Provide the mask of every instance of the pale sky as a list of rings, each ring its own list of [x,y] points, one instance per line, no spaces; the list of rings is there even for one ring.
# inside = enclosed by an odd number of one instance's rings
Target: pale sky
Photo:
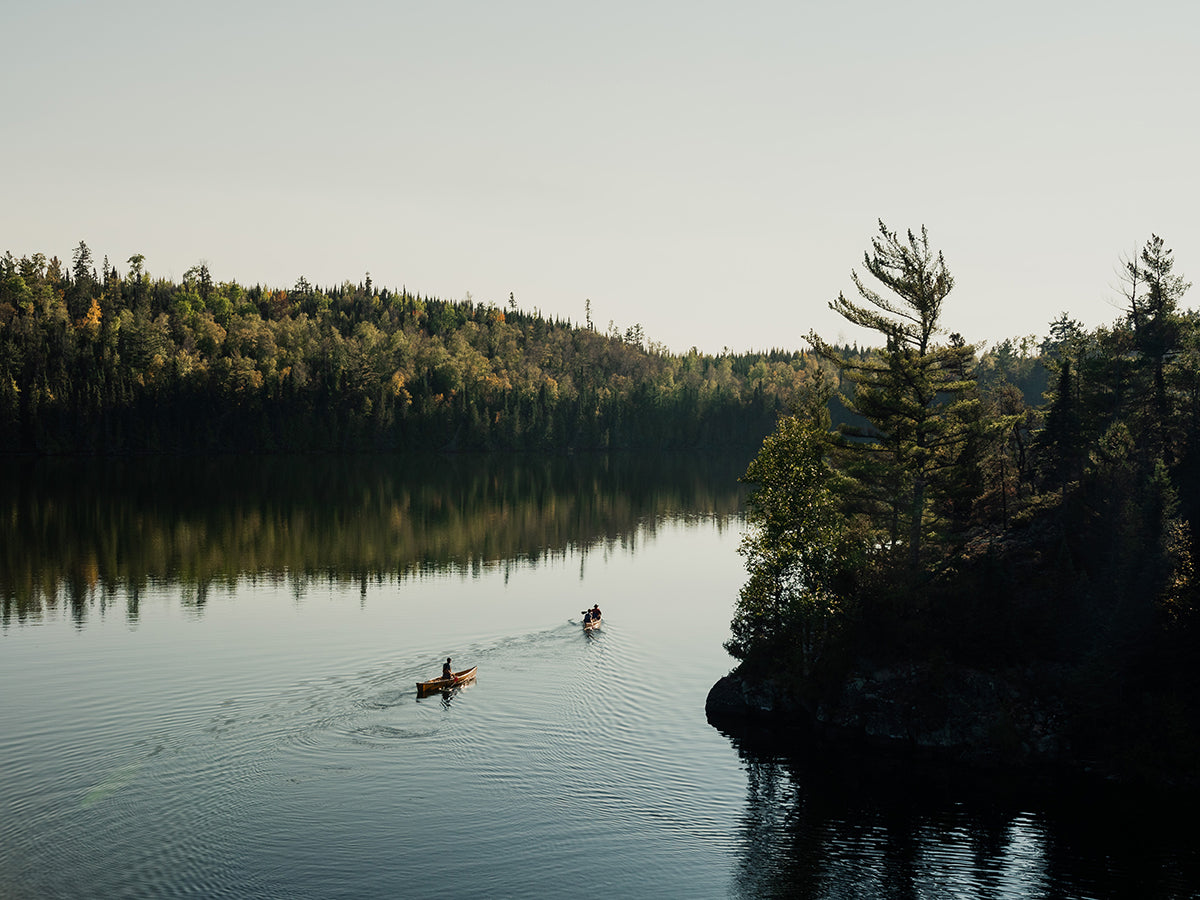
[[[440,0],[330,3],[18,0],[3,10],[0,82],[6,102],[0,132],[0,252],[70,256],[80,240],[125,272],[128,256],[143,253],[151,275],[176,278],[202,260],[216,279],[289,288],[300,275],[322,287],[371,276],[376,285],[505,305],[511,292],[521,308],[582,323],[587,299],[597,327],[638,325],[673,352],[801,348],[810,328],[829,340],[870,340],[826,308],[860,266],[880,218],[898,231],[925,225],[957,280],[942,322],[974,342],[1038,334],[1063,310],[1091,328],[1119,317],[1117,267],[1155,232],[1175,251],[1176,271],[1200,282],[1200,125],[1195,98],[1200,81],[1200,4],[1185,2],[806,2]],[[1200,305],[1200,286],[1183,303]]]

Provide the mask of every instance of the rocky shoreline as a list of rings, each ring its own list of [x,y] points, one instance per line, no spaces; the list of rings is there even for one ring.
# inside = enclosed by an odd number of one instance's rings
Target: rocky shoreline
[[[1056,693],[1038,689],[1056,676],[1056,672],[1026,670],[1002,673],[971,669],[910,665],[901,667],[865,668],[850,674],[837,689],[817,699],[799,697],[795,685],[778,679],[749,680],[735,672],[722,678],[711,688],[705,704],[709,722],[728,731],[749,728],[772,731],[789,740],[809,740],[838,744],[856,744],[974,766],[1024,769],[1085,768],[1089,765],[1073,757],[1065,729],[1064,705]]]

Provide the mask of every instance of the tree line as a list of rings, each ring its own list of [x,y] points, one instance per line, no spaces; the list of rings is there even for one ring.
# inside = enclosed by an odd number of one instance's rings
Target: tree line
[[[1059,674],[1042,688],[1072,709],[1071,736],[1082,754],[1139,756],[1153,766],[1177,767],[1200,745],[1200,584],[1195,571],[1197,514],[1200,510],[1200,316],[1181,305],[1190,284],[1174,270],[1174,254],[1156,234],[1122,267],[1124,308],[1116,322],[1089,331],[1065,312],[1050,324],[1046,339],[1007,341],[985,354],[959,334],[943,334],[939,321],[955,279],[924,231],[897,233],[882,224],[863,260],[864,274],[852,273],[855,296],[840,295],[829,305],[846,319],[878,334],[874,351],[852,354],[811,333],[811,351],[837,369],[836,379],[815,378],[797,410],[783,416],[744,475],[750,487],[750,529],[742,548],[749,576],[740,593],[727,647],[746,673],[791,672],[812,703],[856,666],[902,664],[1003,667],[1040,666]],[[849,411],[838,423],[830,417],[833,407]]]
[[[756,446],[821,363],[810,353],[791,351],[733,354],[673,353],[646,338],[640,325],[599,331],[592,323],[589,302],[584,326],[520,310],[511,294],[506,303],[452,301],[376,286],[370,278],[319,289],[301,276],[290,289],[217,280],[204,261],[187,270],[180,281],[152,277],[142,254],[130,256],[122,273],[105,257],[97,267],[87,243],[80,241],[69,265],[40,253],[0,257],[0,453],[75,453],[369,450],[567,450]]]

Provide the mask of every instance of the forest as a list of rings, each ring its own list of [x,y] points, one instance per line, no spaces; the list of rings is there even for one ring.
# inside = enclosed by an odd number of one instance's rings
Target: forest
[[[454,302],[374,285],[368,273],[363,281],[318,289],[301,276],[291,288],[244,287],[235,280],[218,281],[203,262],[186,271],[180,283],[150,276],[144,256],[130,256],[122,274],[104,258],[97,268],[87,243],[79,242],[70,265],[41,253],[0,258],[0,453],[83,454],[231,452],[689,449],[724,446],[756,447],[821,363],[800,350],[710,356],[694,350],[678,355],[647,339],[640,325],[597,330],[588,303],[582,326],[521,310],[511,296],[501,305],[465,299]]]
[[[959,699],[951,684],[992,691],[998,682],[1012,688],[989,726],[993,745],[1051,733],[1064,759],[1102,762],[1108,772],[1159,773],[1200,784],[1200,587],[1195,570],[1197,514],[1200,506],[1200,318],[1181,304],[1189,287],[1164,240],[1153,235],[1134,258],[1120,261],[1124,309],[1114,323],[1088,331],[1064,313],[1053,321],[1035,356],[1047,379],[1043,398],[1031,398],[1008,373],[1028,365],[1011,347],[983,358],[963,336],[939,331],[939,316],[955,282],[945,259],[930,247],[926,231],[898,233],[881,224],[859,271],[852,274],[856,297],[839,296],[829,305],[848,321],[878,333],[876,350],[854,356],[810,333],[811,352],[838,369],[839,382],[816,378],[798,408],[782,417],[748,469],[750,529],[741,547],[749,576],[738,600],[728,648],[751,678],[791,673],[791,687],[810,710],[844,696],[846,684],[872,671],[904,671],[915,707],[934,716]],[[1024,733],[1014,726],[1022,693],[1035,698],[1042,720]],[[831,421],[830,399],[837,397],[854,416]]]

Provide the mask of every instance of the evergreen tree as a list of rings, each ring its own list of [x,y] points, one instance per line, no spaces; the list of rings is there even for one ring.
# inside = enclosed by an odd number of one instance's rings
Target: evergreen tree
[[[1191,285],[1181,276],[1173,274],[1173,251],[1166,247],[1161,237],[1152,234],[1136,259],[1125,262],[1127,314],[1133,333],[1141,367],[1149,384],[1145,396],[1151,400],[1153,408],[1145,414],[1145,423],[1158,446],[1155,451],[1165,458],[1170,455],[1170,436],[1168,432],[1171,416],[1165,372],[1167,361],[1180,344],[1179,302]]]
[[[890,297],[871,288],[854,272],[851,277],[864,303],[852,301],[841,294],[829,306],[853,324],[879,332],[885,347],[872,355],[854,356],[839,350],[812,332],[807,338],[818,354],[836,364],[855,389],[853,395],[841,398],[851,412],[863,417],[868,425],[842,427],[846,448],[858,458],[852,463],[870,501],[885,510],[886,544],[897,550],[904,546],[910,571],[919,571],[930,515],[930,498],[949,498],[955,473],[964,471],[964,451],[970,448],[980,409],[970,370],[975,348],[960,339],[936,346],[942,304],[955,283],[941,254],[931,251],[925,229],[902,238],[881,221],[870,251],[864,254],[865,269],[891,293]]]
[[[92,301],[96,284],[95,270],[91,252],[86,243],[81,240],[73,253],[72,282],[67,298],[67,309],[72,320],[79,320],[87,314]]]

